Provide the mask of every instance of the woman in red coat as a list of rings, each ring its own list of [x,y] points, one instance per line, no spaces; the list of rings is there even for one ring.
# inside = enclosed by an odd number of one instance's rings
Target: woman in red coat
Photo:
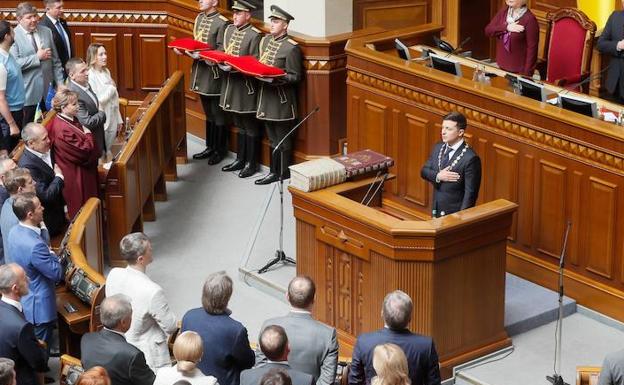
[[[532,76],[536,66],[539,37],[539,27],[536,18],[526,6],[526,0],[506,0],[506,6],[500,10],[485,28],[485,35],[496,38],[496,61],[499,67],[504,70],[509,72],[518,73],[527,76]]]
[[[48,128],[48,134],[51,142],[51,146],[56,162],[62,170],[65,180],[63,195],[67,204],[69,217],[73,218],[82,206],[89,198],[98,196],[98,169],[97,171],[99,153],[91,131],[81,125],[76,117],[78,110],[78,95],[66,88],[60,88],[52,100],[52,106],[57,113]]]

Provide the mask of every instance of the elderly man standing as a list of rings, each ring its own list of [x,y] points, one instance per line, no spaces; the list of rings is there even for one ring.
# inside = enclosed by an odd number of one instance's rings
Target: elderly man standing
[[[329,326],[314,319],[311,314],[315,298],[315,285],[311,278],[304,276],[297,276],[290,281],[288,288],[287,299],[291,306],[290,312],[284,316],[271,319],[264,322],[261,330],[270,325],[277,325],[284,328],[288,336],[290,352],[288,356],[288,363],[294,369],[312,375],[315,379],[317,385],[333,385],[335,380],[338,357],[338,346],[335,328]],[[261,351],[256,351],[257,362],[267,361]]]
[[[23,111],[25,99],[25,95],[24,82],[21,69],[14,57],[9,51],[14,42],[14,33],[8,21],[1,19],[0,24],[0,134],[0,154],[11,152],[17,143],[16,137],[19,138],[19,134],[23,123]]]
[[[250,368],[254,365],[254,353],[250,347],[246,328],[239,322],[230,317],[231,312],[227,307],[233,291],[233,284],[231,278],[222,271],[209,275],[204,283],[202,295],[202,307],[189,310],[183,317],[181,331],[191,330],[197,332],[202,338],[204,345],[204,354],[197,367],[206,375],[211,375],[217,378],[219,384],[226,385],[238,385],[241,371]]]
[[[18,265],[13,263],[0,266],[0,293],[2,297],[0,301],[0,347],[0,357],[10,358],[15,363],[14,367],[17,383],[21,385],[39,385],[38,374],[48,371],[46,351],[36,338],[32,324],[25,319],[20,299],[29,293],[29,283],[24,269]]]
[[[13,261],[24,268],[30,282],[29,293],[22,298],[22,302],[26,319],[35,326],[35,336],[50,345],[52,334],[57,319],[55,285],[63,278],[63,269],[58,258],[51,250],[48,243],[44,238],[40,224],[43,219],[43,207],[34,193],[24,193],[16,197],[13,203],[13,209],[19,221],[18,225],[13,227],[8,235],[8,253]]]
[[[170,366],[170,358],[167,341],[170,334],[177,330],[177,320],[175,315],[170,309],[162,288],[146,275],[146,268],[153,261],[152,248],[149,238],[144,233],[132,233],[125,236],[120,242],[120,252],[122,257],[129,265],[125,268],[113,268],[106,279],[106,297],[118,294],[126,294],[131,300],[133,310],[132,317],[132,323],[126,334],[127,341],[135,346],[144,353],[148,366],[154,370],[161,367]]]
[[[10,51],[21,68],[25,87],[24,117],[23,126],[34,120],[38,104],[41,109],[45,110],[44,100],[50,86],[63,84],[64,77],[62,65],[55,47],[52,33],[49,28],[38,25],[37,8],[27,2],[19,3],[16,9],[16,14],[18,25],[15,29],[15,44],[11,47]]]
[[[431,338],[410,332],[408,326],[412,318],[413,302],[407,294],[400,290],[395,290],[385,297],[382,308],[382,315],[385,325],[383,329],[374,332],[362,334],[358,337],[353,351],[352,364],[349,374],[349,385],[370,385],[372,378],[376,375],[373,365],[373,354],[375,346],[386,343],[392,343],[401,347],[406,355],[409,368],[409,377],[412,385],[439,385],[441,381],[438,358],[434,343]]]
[[[18,162],[19,167],[27,168],[36,184],[37,195],[45,208],[44,217],[44,221],[51,236],[55,236],[62,233],[65,229],[67,222],[65,202],[62,193],[64,185],[64,177],[59,166],[55,164],[53,155],[50,149],[50,141],[46,128],[37,123],[29,123],[24,128],[22,132],[22,139],[26,146],[25,150]]]
[[[123,333],[127,333],[131,326],[133,309],[127,296],[121,294],[117,294],[104,299],[100,306],[100,318],[104,328],[100,331],[85,334],[81,340],[81,362],[84,369],[89,369],[95,366],[101,366],[105,368],[113,385],[153,385],[155,378],[155,374],[147,365],[143,352],[127,342]]]

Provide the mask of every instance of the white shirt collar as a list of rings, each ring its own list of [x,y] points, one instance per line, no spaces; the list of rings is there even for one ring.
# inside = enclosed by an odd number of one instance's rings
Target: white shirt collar
[[[86,92],[90,91],[89,90],[89,87],[87,83],[87,86],[83,86],[80,84],[72,80],[70,80],[72,83],[79,87]]]
[[[284,365],[290,366],[289,365],[288,361],[274,361],[267,359],[266,362],[268,363]]]
[[[54,25],[56,25],[56,24],[58,21],[58,19],[53,17],[46,13],[46,17],[47,17],[51,20]]]
[[[292,307],[290,308],[290,312],[294,313],[307,314],[311,314],[311,312],[304,309],[299,309]]]
[[[26,150],[30,152],[40,158],[43,159],[50,156],[50,152],[49,151],[46,153],[41,153],[37,151],[30,148],[31,147],[25,146]]]
[[[17,27],[15,28],[19,28],[26,34],[30,34],[30,32],[26,30],[26,29],[21,26],[22,25],[18,23]],[[37,33],[38,31],[36,27],[33,31],[33,33]]]
[[[0,54],[2,54],[4,56],[8,56],[9,54],[9,52],[4,50],[4,49],[0,47]]]
[[[121,332],[111,329],[107,328],[108,327],[103,327],[103,329],[117,334],[120,335],[125,338],[125,334]]]
[[[32,226],[28,224],[24,223],[20,221],[19,224],[20,225],[27,228],[32,230],[36,232],[39,235],[41,235],[41,228],[39,227]]]
[[[23,312],[23,307],[21,303],[5,296],[2,296],[2,298],[0,298],[0,300],[16,308],[21,312]]]
[[[456,143],[452,146],[449,147],[451,151],[452,152],[456,151],[464,142],[464,139],[462,139]]]

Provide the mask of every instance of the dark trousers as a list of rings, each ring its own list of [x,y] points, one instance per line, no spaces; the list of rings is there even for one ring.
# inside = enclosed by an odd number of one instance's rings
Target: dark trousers
[[[24,106],[23,111],[23,120],[22,127],[24,127],[29,123],[34,121],[35,115],[36,113],[37,105],[32,105],[30,106]],[[47,111],[44,100],[41,100],[39,103],[40,110],[43,112]]]
[[[50,351],[50,347],[54,330],[57,321],[52,321],[47,323],[35,324],[34,327],[34,333],[37,339],[44,341],[47,345],[47,350],[48,356]]]
[[[255,138],[260,136],[260,129],[258,120],[255,118],[255,114],[244,114],[232,113],[233,124],[237,127],[242,135],[250,136]]]
[[[5,150],[9,153],[16,147],[18,143],[20,138],[19,134],[17,135],[11,136],[10,132],[10,128],[8,122],[0,115],[0,150]],[[19,110],[15,111],[10,111],[13,119],[21,131],[23,123],[23,110]]]
[[[271,147],[274,149],[285,136],[296,124],[296,120],[282,121],[268,121],[267,119],[264,123],[270,143]],[[293,136],[295,135],[293,134],[285,140],[280,147],[282,151],[292,150]]]

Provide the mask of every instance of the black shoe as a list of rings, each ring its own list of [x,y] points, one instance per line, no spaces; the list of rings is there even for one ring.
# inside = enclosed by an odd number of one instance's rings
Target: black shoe
[[[244,135],[239,132],[237,136],[237,150],[236,159],[231,163],[221,168],[225,172],[242,170],[245,166],[246,144],[246,135]]]
[[[246,161],[243,170],[239,174],[239,178],[246,178],[253,175],[257,172],[258,166],[258,161],[257,161],[259,153],[260,138],[258,137],[246,136],[246,148],[245,157]]]
[[[227,152],[227,135],[229,132],[228,127],[223,125],[214,125],[216,133],[215,149],[215,153],[210,156],[208,160],[208,165],[214,165],[220,163],[224,158]]]
[[[208,162],[208,164],[211,165],[215,165],[219,163],[224,159],[224,155],[222,155],[217,151],[216,151],[209,157]]]
[[[272,173],[270,173],[266,176],[258,180],[254,181],[254,184],[259,185],[263,185],[270,184],[279,180],[279,175]]]
[[[210,157],[214,151],[214,149],[207,148],[201,152],[194,154],[192,157],[197,160],[205,159]]]
[[[276,166],[280,163],[280,155],[281,155],[280,151],[272,151],[274,150],[271,146],[271,154],[272,154],[270,162],[270,173],[266,176],[258,180],[254,181],[254,184],[259,185],[264,185],[272,183],[279,180],[279,176],[276,170]]]

